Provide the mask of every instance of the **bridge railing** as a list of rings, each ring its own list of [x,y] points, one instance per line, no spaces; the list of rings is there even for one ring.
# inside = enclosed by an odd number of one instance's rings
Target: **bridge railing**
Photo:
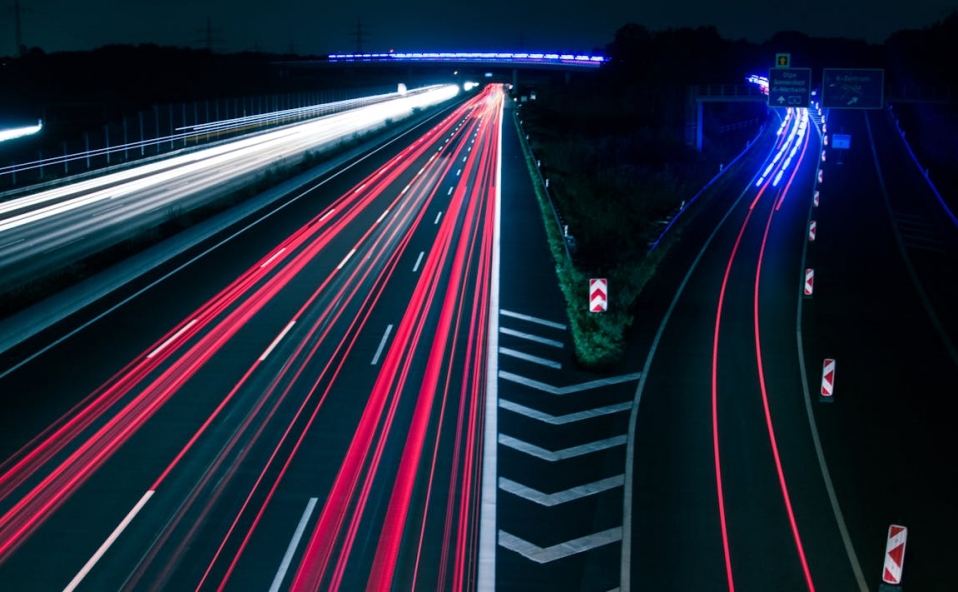
[[[720,84],[716,85],[698,85],[694,87],[694,94],[697,98],[702,97],[750,97],[761,98],[767,96],[759,88],[754,85],[730,84]]]

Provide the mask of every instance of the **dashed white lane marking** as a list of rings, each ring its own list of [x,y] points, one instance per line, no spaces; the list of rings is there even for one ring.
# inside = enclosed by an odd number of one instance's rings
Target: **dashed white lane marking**
[[[370,365],[376,365],[382,353],[384,348],[392,329],[393,329],[393,325],[389,324],[386,329],[381,340],[373,358]]]
[[[289,323],[277,337],[273,341],[260,357],[259,361],[264,361],[273,350],[285,336],[295,323],[295,321],[290,321]]]
[[[418,270],[424,256],[424,252],[420,252],[413,269],[413,273],[416,273]]]
[[[163,343],[146,356],[149,358],[153,358],[164,349],[177,339],[185,332],[197,322],[195,318]]]
[[[318,501],[318,498],[311,498],[308,503],[299,523],[289,544],[280,566],[272,582],[269,592],[278,592],[280,588],[291,563],[292,558],[305,531],[309,519]]]

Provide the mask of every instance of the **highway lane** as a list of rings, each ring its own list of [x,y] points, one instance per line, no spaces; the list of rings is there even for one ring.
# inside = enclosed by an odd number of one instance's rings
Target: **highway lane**
[[[186,212],[218,196],[226,195],[249,183],[278,163],[292,163],[308,150],[329,146],[359,133],[382,127],[387,119],[405,117],[416,108],[441,102],[455,95],[455,87],[441,87],[303,123],[104,176],[0,203],[0,272],[3,276],[5,289],[10,289],[42,274],[59,268],[161,223],[179,212]]]
[[[35,443],[3,463],[1,578],[40,589],[63,588],[138,502],[144,503],[120,539],[81,581],[90,589],[137,587],[151,581],[179,588],[228,582],[235,589],[266,588],[284,563],[286,549],[275,541],[292,539],[303,509],[312,506],[321,528],[303,528],[299,550],[289,556],[287,582],[341,581],[345,589],[360,585],[369,573],[403,587],[414,578],[442,587],[471,579],[476,513],[477,458],[481,392],[474,381],[483,373],[483,302],[487,300],[490,223],[500,95],[489,95],[475,111],[468,111],[391,162],[395,174],[379,171],[334,204],[325,203],[299,233],[259,257],[239,281],[151,343],[102,392],[113,398],[97,410],[85,403],[72,413],[75,434]],[[43,380],[44,362],[65,354],[55,351],[7,377],[4,392],[21,394]],[[88,386],[123,365],[109,360],[87,377],[76,367],[77,384]],[[34,431],[22,427],[3,443],[10,453]],[[33,413],[47,419],[81,397],[75,391],[60,395],[57,412]],[[168,303],[192,286],[180,284],[162,296],[146,295]],[[225,406],[201,433],[197,430],[222,402]],[[96,347],[83,339],[72,339],[72,348]],[[442,447],[432,448],[433,430],[439,430]],[[184,454],[165,475],[163,470],[182,450]],[[148,308],[120,314],[148,317]],[[74,380],[51,380],[65,390]],[[57,562],[41,571],[54,550]],[[103,337],[105,347],[124,350]],[[201,292],[217,291],[200,281]]]
[[[636,428],[630,578],[631,588],[718,590],[820,589],[849,590],[856,584],[821,475],[805,409],[797,345],[794,338],[799,273],[809,201],[819,156],[817,131],[813,125],[802,128],[795,116],[786,125],[777,148],[745,188],[722,221],[711,219],[717,228],[693,268],[672,271],[687,276],[640,387],[641,396]]]
[[[958,464],[953,443],[954,426],[950,403],[958,380],[958,373],[946,341],[956,339],[954,269],[958,256],[953,229],[896,136],[897,132],[885,113],[867,113],[855,112],[830,112],[828,132],[851,134],[853,147],[840,156],[834,148],[828,151],[820,208],[814,213],[820,222],[820,235],[807,257],[820,275],[817,295],[804,305],[802,325],[810,386],[815,390],[821,379],[821,359],[836,358],[835,404],[816,407],[815,414],[832,477],[870,590],[877,589],[881,576],[885,537],[892,522],[910,527],[902,581],[904,589],[951,590],[954,586],[950,567],[958,548],[954,535],[958,526],[953,490]],[[937,331],[930,309],[944,330]],[[915,286],[909,263],[921,288]]]

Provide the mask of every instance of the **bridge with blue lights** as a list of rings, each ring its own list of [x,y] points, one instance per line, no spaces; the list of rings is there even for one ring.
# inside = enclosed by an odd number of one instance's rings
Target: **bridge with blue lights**
[[[540,75],[551,76],[550,72],[563,75],[567,83],[572,73],[598,69],[610,61],[606,56],[580,53],[562,52],[391,52],[385,53],[345,53],[331,54],[319,59],[314,59],[274,62],[278,66],[292,69],[315,68],[351,68],[375,70],[379,68],[407,68],[407,76],[412,76],[414,71],[425,72],[435,72],[448,67],[448,75],[477,76],[488,79],[494,77],[500,80],[511,80],[514,86],[519,83],[519,70],[529,72],[533,79]]]
[[[329,54],[326,59],[330,63],[436,63],[498,65],[518,66],[523,65],[539,67],[548,66],[563,68],[596,68],[609,61],[605,56],[567,53],[509,52],[391,52],[381,53]]]

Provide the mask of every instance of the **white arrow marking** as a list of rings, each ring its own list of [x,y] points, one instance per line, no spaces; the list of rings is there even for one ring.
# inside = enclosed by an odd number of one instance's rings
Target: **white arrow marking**
[[[499,487],[503,490],[543,506],[551,507],[593,495],[622,486],[624,482],[624,474],[550,494],[546,494],[502,477],[499,480]]]
[[[537,381],[504,371],[500,371],[498,375],[500,378],[555,395],[565,395],[630,381],[637,380],[641,377],[641,373],[636,373],[607,378],[563,387],[557,387]]]
[[[498,441],[502,445],[513,449],[550,462],[556,462],[615,447],[625,445],[627,441],[627,437],[623,435],[601,440],[556,451],[551,451],[500,433]]]
[[[542,548],[502,530],[499,531],[499,545],[522,555],[528,559],[540,564],[547,563],[602,546],[621,541],[622,537],[622,527],[617,527],[608,530],[564,542],[550,547]]]
[[[627,411],[631,408],[631,402],[626,402],[569,414],[559,416],[555,416],[506,400],[500,399],[500,407],[528,417],[534,419],[553,425],[562,425],[587,419],[620,412]]]

